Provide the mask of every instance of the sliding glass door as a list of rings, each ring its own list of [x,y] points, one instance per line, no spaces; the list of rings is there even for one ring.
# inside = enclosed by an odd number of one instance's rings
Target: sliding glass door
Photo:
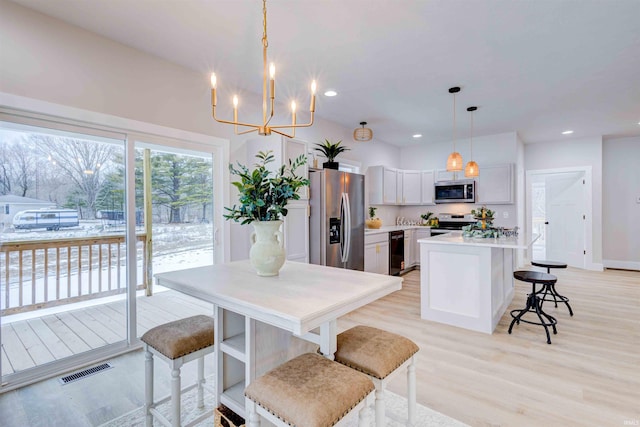
[[[62,365],[98,355],[108,346],[126,346],[127,328],[125,293],[127,289],[126,260],[128,247],[123,230],[113,226],[105,213],[112,211],[114,205],[124,206],[124,182],[125,135],[116,133],[67,125],[18,119],[0,121],[0,155],[2,159],[0,173],[0,314],[1,371],[3,386],[31,377],[36,377],[55,364]]]
[[[196,313],[211,314],[211,307],[153,286],[153,275],[159,272],[212,264],[228,259],[229,247],[223,244],[229,226],[219,223],[228,182],[223,175],[228,160],[227,141],[202,135],[123,120],[119,121],[150,132],[121,131],[107,126],[84,125],[80,122],[0,107],[0,392],[66,371],[98,362],[118,353],[140,347],[139,336],[153,326]],[[105,121],[104,117],[85,111],[83,118],[94,117],[96,122]]]
[[[214,237],[217,220],[214,215],[213,181],[214,161],[214,152],[203,151],[203,147],[190,147],[187,142],[146,138],[135,142],[135,199],[137,223],[136,236],[144,236],[146,257],[138,256],[138,264],[144,272],[143,281],[146,285],[146,291],[137,298],[138,337],[150,328],[166,322],[198,314],[212,315],[212,306],[178,293],[154,285],[153,276],[158,273],[213,264],[215,259],[214,248]]]

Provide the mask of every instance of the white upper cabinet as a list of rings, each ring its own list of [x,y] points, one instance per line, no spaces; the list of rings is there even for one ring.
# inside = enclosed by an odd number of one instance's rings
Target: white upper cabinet
[[[483,204],[510,204],[514,203],[514,180],[513,163],[508,164],[490,165],[484,165],[480,164],[480,169],[476,188],[477,198],[476,202]]]
[[[385,204],[394,204],[399,202],[399,196],[402,190],[400,182],[398,179],[398,172],[396,169],[383,167],[383,198],[382,202]]]
[[[421,171],[421,205],[431,205],[435,204],[434,199],[435,195],[434,184],[434,173],[433,169],[428,171]]]
[[[373,205],[379,204],[396,205],[414,205],[433,204],[434,182],[434,171],[407,170],[403,170],[381,166],[370,166],[367,171],[367,186],[369,193],[369,203]]]
[[[373,205],[390,204],[398,204],[398,174],[396,169],[382,166],[372,166],[368,168],[366,176],[367,181],[366,186],[369,193],[369,203]]]
[[[456,177],[460,179],[460,175],[464,176],[464,172],[458,172],[458,176],[457,177],[455,172],[452,172],[448,171],[445,169],[440,169],[435,171],[435,180],[436,182],[441,181],[452,181],[456,179]]]
[[[398,172],[399,182],[401,183],[402,195],[401,204],[410,205],[420,205],[422,196],[421,185],[421,171],[417,170],[400,170]]]

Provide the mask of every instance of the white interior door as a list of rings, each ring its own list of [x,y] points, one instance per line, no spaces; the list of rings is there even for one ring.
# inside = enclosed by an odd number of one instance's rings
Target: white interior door
[[[585,175],[583,171],[548,175],[546,179],[545,191],[546,197],[546,251],[547,259],[565,262],[569,265],[581,268],[585,267],[585,183]]]

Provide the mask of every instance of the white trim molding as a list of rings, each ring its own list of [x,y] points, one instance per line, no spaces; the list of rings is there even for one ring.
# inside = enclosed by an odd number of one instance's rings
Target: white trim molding
[[[603,260],[603,264],[604,268],[621,269],[625,270],[629,270],[640,271],[640,262],[634,261],[630,261],[608,260]]]
[[[593,258],[594,253],[593,212],[594,208],[593,193],[592,166],[587,165],[583,166],[537,170],[526,170],[526,210],[525,227],[528,238],[531,238],[532,232],[530,225],[530,221],[532,212],[532,184],[533,176],[541,175],[576,172],[584,172],[585,186],[585,204],[586,212],[584,236],[585,240],[585,249],[584,268],[588,270],[597,271],[603,271],[603,264],[595,262]]]

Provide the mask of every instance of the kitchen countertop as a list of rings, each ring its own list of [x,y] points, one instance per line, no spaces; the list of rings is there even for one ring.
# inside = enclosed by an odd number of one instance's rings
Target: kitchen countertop
[[[392,226],[383,226],[378,229],[373,229],[365,228],[365,235],[369,235],[383,233],[388,233],[392,231],[404,230],[415,229],[430,229],[430,226],[412,225],[404,225],[400,226],[394,225]]]
[[[521,234],[515,237],[486,238],[472,237],[463,237],[461,231],[452,231],[452,232],[435,236],[425,239],[419,239],[418,243],[440,244],[451,245],[460,245],[486,247],[492,247],[518,249],[526,249],[540,236],[535,233],[531,240],[527,239],[525,235]]]

